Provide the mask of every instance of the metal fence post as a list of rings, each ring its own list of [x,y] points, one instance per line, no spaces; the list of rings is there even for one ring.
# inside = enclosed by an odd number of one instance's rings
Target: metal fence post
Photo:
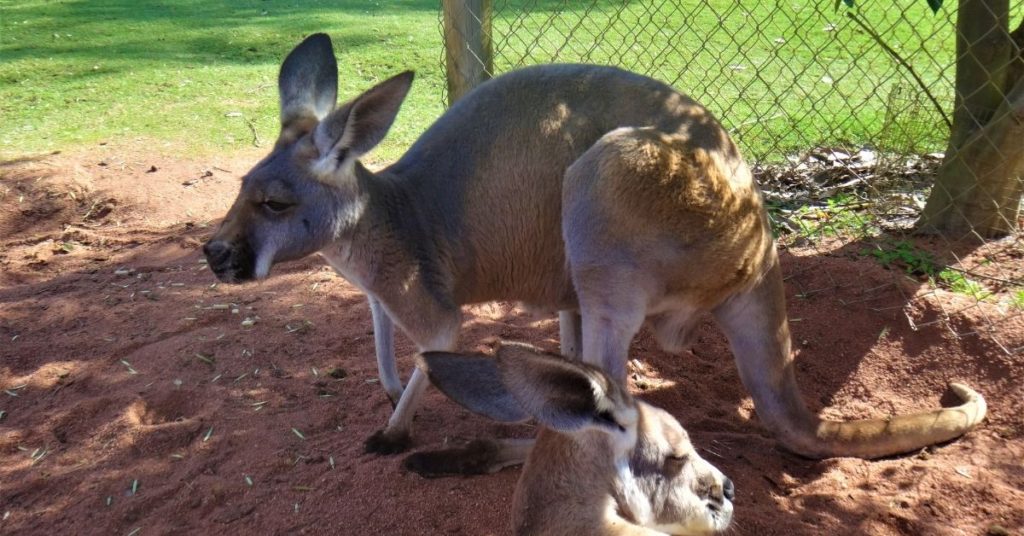
[[[449,106],[477,85],[490,78],[493,68],[493,56],[491,36],[491,0],[442,0],[443,26],[446,54],[446,73],[448,93]]]

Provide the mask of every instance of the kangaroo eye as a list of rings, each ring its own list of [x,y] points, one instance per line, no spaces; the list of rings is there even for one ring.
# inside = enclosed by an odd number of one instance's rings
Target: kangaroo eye
[[[279,213],[283,212],[292,206],[292,204],[273,200],[265,200],[262,204],[266,209],[273,213]]]
[[[679,456],[675,455],[670,455],[665,458],[664,468],[666,473],[673,474],[678,474],[688,461],[688,456],[684,455]]]

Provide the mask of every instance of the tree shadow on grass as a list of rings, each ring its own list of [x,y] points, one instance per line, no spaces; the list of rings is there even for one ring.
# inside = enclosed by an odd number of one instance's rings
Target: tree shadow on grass
[[[315,31],[332,32],[338,51],[353,48],[380,41],[381,28],[346,26],[333,31],[336,24],[345,24],[347,15],[383,17],[417,13],[434,15],[439,12],[438,2],[429,0],[396,0],[384,2],[345,0],[322,3],[297,3],[278,0],[220,3],[193,0],[173,3],[153,1],[129,2],[76,0],[56,4],[44,3],[4,6],[4,17],[10,24],[32,26],[52,39],[6,42],[3,55],[7,60],[58,55],[88,61],[90,66],[98,60],[159,60],[181,64],[265,63],[276,64],[297,40]],[[530,4],[532,11],[575,11],[594,9],[590,3],[545,2]],[[80,39],[90,33],[99,41],[110,41],[93,46],[83,46]],[[82,71],[81,76],[96,75],[91,71]]]
[[[5,7],[4,19],[21,27],[27,26],[52,37],[48,39],[19,40],[5,43],[3,55],[9,61],[26,58],[51,57],[80,59],[91,67],[95,62],[116,60],[127,71],[132,60],[159,61],[191,65],[277,63],[299,38],[316,31],[330,31],[333,21],[347,13],[391,15],[413,12],[437,11],[436,3],[420,0],[372,3],[353,0],[322,5],[277,1],[230,3],[202,2],[95,2],[80,0],[55,4],[35,3]],[[379,29],[346,27],[344,32],[337,32],[334,43],[341,51],[380,41]],[[90,76],[96,74],[86,69],[79,75]]]

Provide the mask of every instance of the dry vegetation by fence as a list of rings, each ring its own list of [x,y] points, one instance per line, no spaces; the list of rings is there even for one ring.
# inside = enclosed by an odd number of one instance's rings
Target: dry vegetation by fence
[[[473,0],[441,2],[449,103],[489,77],[524,65],[553,62],[583,62],[617,65],[667,82],[706,105],[728,129],[754,168],[767,199],[782,248],[817,255],[851,254],[870,258],[892,270],[892,284],[902,289],[906,305],[944,292],[966,299],[927,322],[944,322],[957,335],[982,335],[1011,355],[1023,350],[999,344],[1001,326],[1024,312],[1024,249],[1019,236],[1024,151],[1018,147],[1024,103],[1022,30],[1009,31],[1024,16],[1024,4],[997,0],[964,0],[959,7],[950,2],[934,14],[923,0],[888,3],[859,1],[854,9],[827,3],[712,2],[708,0],[618,2],[597,0]],[[972,321],[955,328],[951,317],[977,312]],[[862,281],[836,281],[836,288],[864,286]],[[913,232],[930,228],[943,231],[924,237]]]

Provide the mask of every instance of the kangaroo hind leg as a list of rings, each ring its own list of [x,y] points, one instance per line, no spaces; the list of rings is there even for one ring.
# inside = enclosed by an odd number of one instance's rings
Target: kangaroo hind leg
[[[380,382],[391,402],[393,407],[396,407],[403,393],[403,388],[397,367],[394,345],[394,334],[393,323],[380,302],[370,295],[369,300],[372,317],[375,346]]]

